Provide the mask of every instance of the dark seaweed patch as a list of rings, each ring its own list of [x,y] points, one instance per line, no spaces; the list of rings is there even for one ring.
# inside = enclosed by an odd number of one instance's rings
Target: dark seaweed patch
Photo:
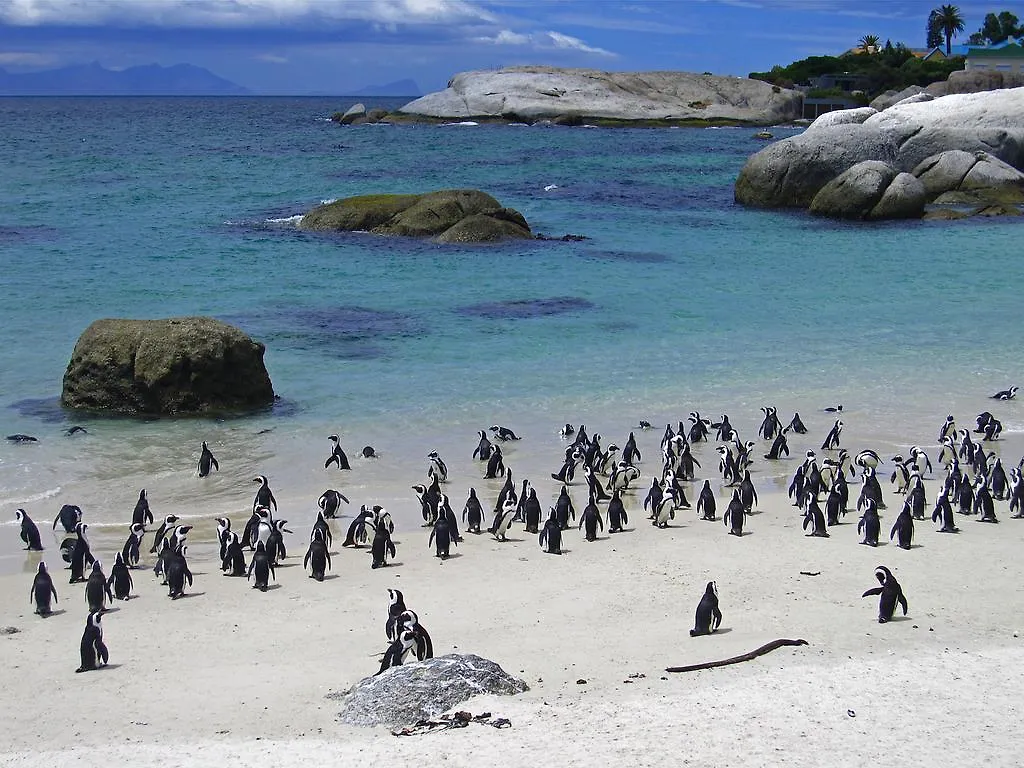
[[[55,239],[57,232],[55,228],[44,226],[10,226],[0,225],[0,245]]]
[[[490,319],[526,319],[567,314],[592,309],[595,305],[586,299],[575,297],[555,297],[542,299],[513,300],[475,304],[462,307],[457,310],[459,314]]]
[[[611,250],[585,250],[579,252],[579,255],[591,258],[612,261],[620,261],[645,264],[653,264],[668,262],[671,258],[665,254],[654,252],[642,252]]]

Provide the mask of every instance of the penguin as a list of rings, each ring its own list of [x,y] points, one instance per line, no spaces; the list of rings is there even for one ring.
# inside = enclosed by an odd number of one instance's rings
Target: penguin
[[[112,592],[114,598],[120,600],[127,601],[133,588],[133,582],[129,567],[121,552],[115,554],[115,561],[112,567],[110,576],[107,581],[108,592]]]
[[[857,454],[854,459],[854,463],[863,469],[869,468],[876,469],[881,462],[880,456],[873,449],[864,449]]]
[[[109,657],[108,649],[104,643],[101,624],[102,614],[98,612],[92,612],[88,615],[80,646],[80,666],[76,669],[76,673],[95,670],[108,663]]]
[[[371,568],[375,569],[387,566],[387,559],[389,555],[393,560],[396,556],[396,549],[388,531],[384,526],[377,526],[371,546],[372,558]]]
[[[840,516],[845,514],[846,511],[842,492],[841,491],[841,481],[837,478],[842,476],[841,474],[834,479],[825,502],[825,511],[828,527],[840,524]]]
[[[274,513],[278,508],[276,500],[269,486],[269,482],[266,476],[258,475],[251,482],[260,484],[253,501],[253,508],[254,512],[258,507],[265,507],[269,511],[272,506]]]
[[[386,650],[383,657],[380,668],[375,676],[379,675],[393,667],[401,666],[408,657],[413,653],[415,645],[415,636],[413,632],[409,631],[402,631],[399,635],[389,646]]]
[[[26,545],[25,549],[31,551],[43,551],[40,535],[38,528],[34,522],[29,516],[24,509],[20,508],[16,510],[16,520],[20,525],[20,538]]]
[[[542,511],[541,505],[537,497],[536,490],[531,487],[528,495],[523,505],[523,513],[525,525],[525,532],[530,533],[537,534],[539,530]]]
[[[254,509],[250,517],[245,526],[240,540],[242,545],[250,548],[254,550],[256,545],[259,529],[259,525],[263,518],[262,512],[265,508],[259,507]]]
[[[678,474],[682,480],[691,481],[695,479],[695,468],[702,468],[701,464],[691,452],[689,443],[684,443],[681,448],[677,459]]]
[[[35,613],[44,618],[52,614],[51,595],[55,603],[57,599],[57,594],[51,578],[44,562],[40,561],[30,589],[30,603],[35,601],[36,607]]]
[[[317,518],[312,527],[310,535],[311,542],[316,536],[319,533],[323,539],[326,546],[329,547],[333,544],[333,535],[324,513],[321,509],[317,514]]]
[[[908,454],[909,458],[908,462],[912,469],[916,468],[919,474],[923,476],[926,472],[930,475],[933,471],[933,467],[927,454],[923,449],[915,445],[910,448]]]
[[[923,482],[918,474],[914,473],[911,479],[910,488],[907,495],[907,502],[911,510],[912,515],[916,521],[925,519],[925,510],[927,503],[925,489]]]
[[[388,589],[389,601],[389,612],[385,627],[386,632],[386,636],[389,641],[394,641],[402,631],[401,616],[407,609],[404,600],[404,595],[400,590]]]
[[[902,456],[898,454],[892,457],[894,464],[894,470],[890,478],[890,482],[895,486],[895,492],[899,494],[906,494],[909,488],[910,480],[910,472]]]
[[[379,455],[372,446],[367,445],[362,448],[361,452],[361,456],[366,459],[375,459],[379,458]]]
[[[153,524],[154,518],[150,509],[145,489],[142,489],[132,514],[132,523],[140,523],[144,527],[148,524]]]
[[[597,502],[607,501],[610,497],[601,484],[596,475],[589,465],[585,465],[583,471],[588,483],[589,491],[589,495],[594,498]]]
[[[431,451],[427,456],[430,460],[427,473],[428,478],[432,480],[436,478],[438,483],[446,483],[448,474],[447,466],[436,451]]]
[[[806,480],[805,476],[806,468],[806,464],[801,464],[796,470],[788,487],[788,497],[793,499],[793,505],[799,508],[803,508],[806,494],[805,490]]]
[[[107,578],[102,569],[102,563],[98,560],[94,560],[92,570],[87,580],[85,592],[86,599],[90,612],[103,612],[106,608],[107,602],[112,602],[113,598]]]
[[[513,498],[510,498],[505,501],[502,509],[493,516],[492,527],[489,531],[496,540],[503,542],[507,540],[507,533],[513,521],[515,514],[515,503]]]
[[[701,519],[707,521],[716,521],[716,501],[715,494],[711,487],[710,481],[706,479],[698,497],[696,510]]]
[[[649,430],[653,427],[649,421],[640,420],[637,428],[643,430]]]
[[[628,517],[622,501],[619,490],[614,490],[609,502],[607,511],[609,523],[608,533],[613,533],[622,532],[628,523]]]
[[[282,560],[286,559],[287,553],[283,538],[284,534],[293,534],[291,530],[286,528],[287,520],[277,519],[271,525],[270,535],[266,542],[267,544],[267,551],[275,565],[279,564]]]
[[[71,437],[77,434],[88,434],[88,429],[78,425],[74,425],[69,428],[65,430],[64,434],[69,437]]]
[[[892,620],[897,604],[902,608],[904,617],[908,611],[908,604],[901,587],[894,577],[889,569],[884,566],[878,566],[875,570],[875,576],[881,586],[870,589],[864,592],[862,597],[880,595],[878,619],[878,623],[883,624]]]
[[[506,469],[503,460],[503,456],[499,446],[494,446],[487,463],[484,476],[485,479],[494,479],[506,475]]]
[[[687,432],[688,440],[692,443],[707,442],[709,437],[709,428],[711,424],[710,420],[701,417],[699,412],[691,412],[688,418],[692,424]]]
[[[839,404],[834,406],[829,406],[823,409],[824,412],[833,413],[839,412],[839,413],[843,412],[844,405]]]
[[[429,527],[433,525],[437,516],[437,504],[438,500],[428,488],[422,484],[417,484],[410,487],[416,495],[420,505],[421,516],[424,522],[422,527]]]
[[[975,500],[974,487],[966,478],[960,485],[957,501],[960,514],[974,514]]]
[[[509,428],[497,425],[491,425],[490,430],[495,434],[496,438],[504,442],[507,441],[516,441],[520,439],[513,430],[509,429]]]
[[[330,468],[331,464],[337,464],[338,470],[352,470],[347,456],[341,447],[339,436],[335,434],[328,437],[333,446],[331,454],[325,462],[324,467],[326,469]]]
[[[727,414],[723,414],[721,422],[711,424],[712,428],[716,429],[716,439],[720,442],[729,440],[729,435],[734,431]]]
[[[1010,493],[1010,500],[1009,509],[1012,518],[1021,518],[1024,514],[1024,477],[1018,468],[1011,468]]]
[[[880,533],[880,521],[875,502],[871,499],[866,499],[862,515],[859,521],[857,530],[859,534],[863,533],[863,538],[860,544],[876,547]]]
[[[844,425],[841,420],[836,420],[832,428],[823,442],[821,448],[823,450],[835,450],[839,448],[840,436]]]
[[[581,514],[578,528],[582,529],[585,528],[585,539],[591,542],[597,540],[597,531],[599,527],[603,531],[604,527],[600,512],[595,497],[591,495],[588,503]]]
[[[984,476],[980,474],[975,483],[974,514],[979,515],[979,522],[998,523],[994,510],[993,497],[989,489]]]
[[[634,466],[622,461],[620,461],[613,470],[611,475],[607,484],[607,489],[610,491],[624,492],[629,488],[630,484],[638,480],[641,476],[640,470]]]
[[[19,434],[8,435],[6,439],[14,443],[18,444],[37,443],[39,439],[31,435]]]
[[[168,588],[168,596],[172,599],[177,599],[183,596],[186,580],[190,588],[193,584],[193,576],[187,564],[186,557],[186,548],[183,543],[176,546],[165,559],[164,569]]]
[[[999,391],[989,397],[997,400],[1006,401],[1014,399],[1018,390],[1018,386],[1013,386],[1008,389]]]
[[[621,460],[630,465],[634,465],[642,461],[641,454],[637,448],[635,437],[633,432],[631,431],[621,453]]]
[[[724,483],[728,487],[740,483],[739,470],[734,457],[728,447],[722,445],[717,448],[720,458],[720,464],[719,469],[722,474]]]
[[[722,614],[720,610],[716,582],[710,580],[707,584],[704,594],[698,604],[695,614],[695,626],[690,632],[691,637],[710,635],[718,629],[722,620]]]
[[[768,453],[763,455],[766,460],[780,460],[784,454],[787,458],[790,454],[790,451],[787,440],[785,430],[780,430],[775,436]]]
[[[746,513],[750,514],[754,511],[758,501],[756,490],[751,479],[749,470],[745,470],[743,479],[740,484],[738,491],[740,500]]]
[[[231,522],[228,517],[216,518],[217,528],[217,538],[219,546],[219,557],[222,563],[225,557],[228,539],[228,535],[231,531]]]
[[[808,430],[803,423],[798,412],[797,411],[788,426],[788,428],[796,434],[806,434]]]
[[[898,536],[898,541],[897,545],[902,549],[909,550],[912,544],[914,527],[913,518],[908,504],[905,503],[903,509],[898,516],[890,532],[890,540]]]
[[[413,653],[418,661],[422,661],[433,658],[433,647],[431,638],[429,634],[419,621],[417,614],[413,610],[406,609],[399,617],[403,632],[412,632],[414,640]]]
[[[244,553],[242,545],[237,534],[229,530],[226,534],[226,540],[225,553],[222,559],[221,569],[226,575],[234,577],[243,576],[247,576],[247,568],[244,557]]]
[[[478,430],[479,441],[471,457],[485,462],[489,460],[494,447],[488,438],[485,430]]]
[[[576,515],[572,501],[567,491],[567,487],[564,484],[561,488],[559,495],[554,507],[559,527],[563,531],[568,529],[570,518],[574,523],[576,520]]]
[[[85,523],[78,523],[75,530],[77,535],[71,555],[70,566],[71,573],[69,583],[74,583],[86,581],[85,568],[92,565],[95,561],[85,534],[89,526]]]
[[[180,518],[172,514],[166,516],[157,530],[153,543],[149,551],[151,554],[155,554],[162,548],[162,544],[165,538],[172,532],[173,528]]]
[[[989,473],[989,484],[993,499],[1004,501],[1010,499],[1010,494],[1009,483],[1004,469],[998,457],[995,461]]]
[[[76,532],[77,525],[82,522],[82,509],[76,505],[69,505],[65,504],[61,508],[54,520],[53,529],[56,530],[58,522],[63,526],[65,533],[71,534]]]
[[[941,447],[937,459],[939,465],[947,468],[957,461],[957,453],[955,445],[951,438],[944,438],[941,442]]]
[[[806,536],[817,537],[829,537],[826,525],[826,519],[815,497],[808,496],[802,528],[806,531],[809,525],[813,526],[811,532]]]
[[[861,509],[864,500],[869,499],[874,502],[876,509],[882,510],[887,508],[883,500],[881,487],[874,469],[869,467],[864,470],[862,477],[862,486],[860,496],[858,500],[858,509]]]
[[[950,413],[940,428],[938,435],[938,442],[942,442],[946,438],[954,438],[957,433],[957,428],[954,417]]]
[[[938,532],[945,533],[958,533],[959,529],[955,524],[954,513],[945,488],[938,492],[932,515],[932,521],[937,522],[941,521],[943,525]]]
[[[776,408],[762,406],[760,409],[765,415],[758,429],[758,436],[765,440],[774,440],[777,434],[781,429],[777,416]]]
[[[318,506],[323,513],[325,518],[334,518],[338,517],[341,502],[348,504],[350,503],[347,497],[335,489],[328,489],[318,498]]]
[[[567,422],[560,428],[559,432],[559,436],[564,439],[567,439],[575,434],[575,429],[572,424]]]
[[[255,582],[252,588],[257,588],[264,592],[268,589],[270,576],[276,580],[275,567],[268,554],[263,542],[258,542],[247,572],[247,580],[251,580],[255,572]]]
[[[664,530],[669,527],[669,520],[674,520],[674,515],[675,505],[673,497],[668,494],[664,494],[660,500],[652,516],[652,525]]]
[[[324,532],[322,528],[314,528],[309,546],[303,562],[303,569],[310,569],[309,577],[321,582],[325,580],[325,571],[331,568],[331,558]]]
[[[448,560],[450,547],[452,543],[458,544],[453,539],[447,517],[443,515],[439,515],[431,531],[428,542],[428,546],[435,546],[435,556],[443,560]]]
[[[481,534],[481,525],[485,518],[483,510],[474,488],[470,487],[469,495],[463,509],[462,518],[467,525],[467,531],[476,534]]]
[[[725,525],[730,526],[729,534],[742,538],[743,532],[743,526],[744,518],[747,512],[740,497],[740,493],[739,489],[734,489],[732,497],[723,517]]]
[[[664,494],[664,490],[660,481],[656,477],[652,479],[652,484],[643,502],[643,508],[650,511],[649,519],[653,519],[656,515]]]
[[[529,492],[531,488],[530,483],[528,479],[523,479],[521,494],[519,494],[515,515],[512,522],[524,521],[524,507],[528,499]]]
[[[201,447],[201,454],[197,466],[197,473],[199,478],[205,478],[210,474],[211,468],[219,472],[219,463],[209,448],[206,441],[203,441]]]
[[[562,528],[558,520],[558,515],[555,508],[551,508],[548,518],[539,534],[539,543],[546,553],[558,555],[562,555],[561,546]]]

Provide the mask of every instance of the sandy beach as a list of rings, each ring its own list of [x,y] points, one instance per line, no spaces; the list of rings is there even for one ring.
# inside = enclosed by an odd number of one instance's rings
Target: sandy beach
[[[718,522],[699,521],[693,510],[681,510],[668,530],[653,528],[640,507],[657,460],[658,429],[641,435],[645,477],[626,501],[628,530],[587,543],[577,530],[567,532],[563,557],[548,555],[516,523],[506,543],[470,534],[446,563],[433,558],[425,529],[406,524],[395,531],[398,559],[386,569],[370,570],[367,549],[337,551],[352,514],[334,522],[333,571],[323,584],[309,579],[300,566],[309,523],[297,521],[275,589],[259,594],[243,579],[222,577],[216,561],[213,521],[199,521],[188,559],[196,580],[185,599],[171,601],[149,568],[134,571],[136,597],[107,613],[102,621],[111,664],[101,671],[74,674],[86,611],[83,584],[69,586],[54,545],[44,553],[60,597],[58,614],[44,620],[34,615],[27,596],[37,557],[26,554],[25,572],[0,578],[0,624],[19,630],[0,639],[6,669],[0,762],[11,766],[80,764],[213,765],[260,755],[281,766],[350,759],[425,758],[460,765],[588,764],[665,765],[898,764],[912,759],[934,765],[1015,764],[1024,650],[1018,635],[1024,610],[1019,554],[1024,522],[1009,519],[1005,502],[997,502],[998,526],[957,515],[961,534],[943,536],[930,521],[917,523],[914,549],[903,551],[887,538],[901,500],[883,483],[889,505],[882,518],[884,546],[859,546],[854,512],[825,539],[804,537],[801,514],[782,493],[765,487],[742,540],[728,535],[720,517],[728,498],[721,492]],[[359,729],[337,723],[339,702],[325,698],[376,671],[384,648],[388,588],[400,588],[434,639],[435,653],[472,652],[496,661],[532,687],[519,697],[473,699],[458,708],[511,719],[510,730],[473,725],[466,729],[398,739],[383,728]],[[908,595],[909,615],[879,626],[877,597],[861,598],[878,564],[890,567]],[[732,657],[780,637],[807,639],[808,647],[781,649],[748,663],[695,673],[666,674],[663,668]],[[724,621],[711,637],[690,638],[696,604],[709,580],[717,581]],[[480,468],[460,460],[447,489],[458,514],[471,481],[489,513],[498,484],[468,473]],[[531,476],[546,507],[558,487],[537,465]],[[306,492],[278,495],[282,508],[312,505]],[[416,500],[397,481],[380,497]],[[713,444],[702,447],[706,477],[714,477]],[[584,504],[585,484],[570,487],[578,512]],[[934,478],[927,483],[929,504],[937,488]]]

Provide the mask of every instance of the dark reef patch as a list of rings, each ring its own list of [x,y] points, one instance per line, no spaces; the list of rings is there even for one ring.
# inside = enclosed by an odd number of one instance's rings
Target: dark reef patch
[[[567,314],[593,309],[595,305],[586,299],[568,296],[537,299],[512,300],[474,304],[462,307],[456,310],[460,315],[492,319],[526,319]]]

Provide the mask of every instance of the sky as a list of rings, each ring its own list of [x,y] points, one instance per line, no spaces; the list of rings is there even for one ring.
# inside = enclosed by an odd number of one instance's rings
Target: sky
[[[0,67],[15,73],[97,61],[110,70],[155,63],[167,66],[184,63],[202,66],[259,94],[342,94],[407,78],[415,81],[423,92],[441,89],[456,72],[521,64],[538,64],[614,70],[681,70],[745,76],[812,55],[835,55],[852,47],[866,34],[923,48],[927,13],[940,3],[921,0],[0,0]],[[957,4],[967,26],[959,42],[981,26],[985,13],[1009,10],[1024,20],[1024,0],[979,4],[973,0]]]

